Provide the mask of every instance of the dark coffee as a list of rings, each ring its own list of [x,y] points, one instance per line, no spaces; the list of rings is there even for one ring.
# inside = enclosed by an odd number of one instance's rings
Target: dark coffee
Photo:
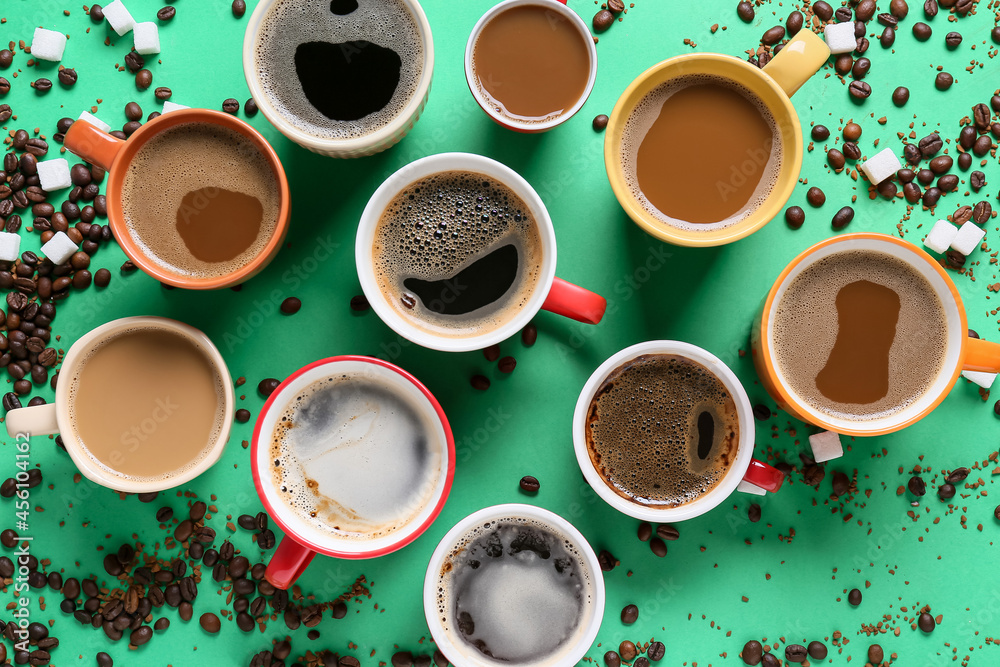
[[[414,96],[423,72],[424,49],[415,17],[401,0],[327,1],[279,0],[267,11],[258,33],[254,67],[264,92],[282,118],[300,130],[320,139],[350,139],[366,136],[386,126],[400,114]]]
[[[782,149],[780,135],[773,115],[756,95],[737,83],[717,77],[690,75],[674,79],[648,93],[630,114],[623,129],[621,148],[624,175],[634,197],[650,215],[671,226],[694,231],[710,231],[736,224],[754,212],[771,193],[780,174]]]
[[[132,240],[158,264],[175,274],[198,278],[215,278],[240,270],[259,255],[275,233],[281,202],[277,179],[265,155],[247,138],[235,130],[206,123],[184,123],[163,131],[141,146],[129,165],[122,186],[122,208]]]
[[[714,489],[725,476],[735,460],[739,444],[740,427],[736,404],[723,382],[706,367],[688,357],[666,354],[650,354],[634,358],[611,372],[598,388],[588,410],[585,434],[591,461],[605,483],[621,497],[641,505],[656,507],[676,507],[696,500]]]
[[[425,511],[437,488],[445,446],[438,434],[438,427],[413,403],[415,399],[376,375],[360,372],[319,380],[297,394],[282,412],[271,440],[272,480],[281,498],[303,522],[323,533],[343,539],[368,540],[382,537],[404,528]]]
[[[858,421],[874,420],[898,413],[923,395],[941,372],[947,347],[947,322],[942,303],[930,283],[908,263],[885,252],[853,249],[826,257],[806,268],[789,285],[777,305],[771,329],[771,339],[779,371],[790,388],[808,405],[833,417]]]
[[[443,172],[421,179],[402,190],[387,207],[376,228],[372,259],[380,289],[397,312],[418,326],[438,335],[462,337],[481,334],[498,328],[515,316],[535,292],[541,270],[542,256],[540,231],[527,205],[507,186],[484,174],[461,172]]]
[[[535,521],[513,517],[489,522],[475,528],[458,540],[444,562],[439,575],[437,605],[442,625],[454,642],[500,663],[515,664],[538,663],[556,656],[577,642],[584,631],[594,588],[583,557],[569,539],[554,532],[551,527]]]

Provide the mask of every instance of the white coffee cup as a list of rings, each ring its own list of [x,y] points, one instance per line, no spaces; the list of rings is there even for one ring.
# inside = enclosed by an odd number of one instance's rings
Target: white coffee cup
[[[582,621],[570,642],[560,654],[535,663],[522,664],[518,667],[573,667],[583,658],[595,640],[603,620],[605,605],[605,585],[602,571],[595,552],[580,532],[567,520],[548,510],[525,504],[501,504],[482,509],[462,519],[444,536],[432,555],[426,572],[423,591],[424,614],[433,639],[438,648],[455,667],[494,667],[497,663],[484,657],[479,651],[455,638],[445,627],[440,616],[437,599],[439,574],[446,558],[459,540],[476,527],[492,521],[507,518],[518,518],[532,520],[549,527],[556,534],[567,539],[581,556],[592,584],[591,598]]]
[[[607,360],[591,375],[580,394],[573,417],[572,433],[577,461],[588,483],[604,501],[624,514],[649,522],[674,522],[696,517],[716,507],[745,482],[741,489],[751,491],[778,491],[785,477],[780,471],[754,458],[755,428],[751,402],[740,381],[728,366],[715,356],[700,347],[678,341],[658,340],[640,343],[622,350]],[[736,458],[716,487],[691,502],[675,507],[654,507],[631,501],[619,495],[602,477],[593,464],[589,451],[585,432],[589,408],[598,389],[610,373],[625,363],[640,356],[653,354],[677,355],[694,361],[711,371],[724,385],[736,404],[739,427],[739,439]]]
[[[465,54],[465,72],[468,85],[472,94],[481,108],[496,122],[503,127],[524,133],[541,133],[560,125],[577,113],[587,100],[595,84],[598,66],[596,48],[587,25],[576,12],[566,7],[566,0],[504,0],[487,11],[474,26],[467,44]],[[565,19],[579,31],[587,44],[589,60],[589,77],[583,93],[574,105],[559,115],[544,121],[536,122],[529,122],[505,116],[498,112],[477,84],[474,66],[474,47],[484,27],[497,15],[513,7],[525,5],[543,5],[548,10]]]
[[[232,379],[222,356],[210,339],[202,331],[183,323],[166,318],[141,316],[121,318],[95,328],[77,340],[66,354],[59,373],[61,379],[56,388],[54,402],[44,405],[20,408],[8,412],[5,421],[8,434],[13,437],[19,434],[35,436],[59,433],[66,450],[81,473],[95,483],[121,492],[142,493],[161,491],[181,485],[195,478],[216,463],[222,455],[232,427],[235,399]],[[200,350],[219,378],[223,388],[221,427],[214,441],[206,444],[206,450],[197,464],[167,478],[141,481],[117,474],[97,462],[84,446],[77,433],[72,412],[71,380],[90,353],[110,337],[124,331],[137,329],[164,330],[184,337]],[[115,405],[108,405],[109,410],[115,410]],[[130,378],[121,378],[126,384]]]
[[[466,153],[443,153],[425,157],[406,165],[391,176],[375,191],[362,214],[357,233],[355,250],[357,270],[362,289],[373,309],[386,324],[403,337],[424,347],[444,351],[461,352],[482,349],[516,335],[542,309],[586,323],[597,324],[603,317],[606,307],[606,300],[599,295],[555,277],[556,257],[556,240],[552,221],[541,198],[526,180],[510,168],[487,157]],[[538,228],[541,244],[542,263],[534,292],[517,313],[501,326],[479,334],[462,337],[438,335],[418,327],[401,316],[388,301],[388,297],[379,288],[373,260],[373,251],[376,229],[384,211],[397,194],[413,183],[433,174],[452,171],[479,173],[489,176],[509,187],[527,206]]]
[[[410,12],[414,18],[423,48],[423,62],[419,81],[416,89],[404,108],[389,124],[365,136],[349,139],[319,138],[298,128],[278,111],[265,92],[258,76],[257,57],[257,46],[261,40],[260,29],[265,17],[274,5],[281,0],[260,0],[248,21],[243,44],[243,62],[244,74],[251,94],[258,107],[271,124],[289,139],[312,152],[336,158],[351,158],[369,156],[385,150],[399,142],[416,123],[428,99],[434,66],[434,45],[430,25],[418,0],[399,0]]]

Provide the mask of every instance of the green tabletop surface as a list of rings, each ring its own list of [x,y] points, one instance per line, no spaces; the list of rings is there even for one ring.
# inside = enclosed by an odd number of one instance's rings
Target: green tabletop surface
[[[476,105],[464,79],[463,56],[470,29],[493,0],[422,0],[433,30],[436,64],[428,105],[405,140],[380,155],[342,162],[312,154],[285,139],[260,113],[248,121],[272,143],[287,169],[294,204],[287,244],[268,268],[237,291],[169,291],[141,272],[121,274],[125,256],[114,242],[101,246],[90,269],[110,268],[111,286],[74,292],[61,304],[52,328],[62,350],[101,323],[132,314],[174,317],[204,330],[220,348],[234,378],[245,377],[236,401],[254,417],[236,425],[223,459],[203,476],[146,504],[80,479],[69,457],[48,438],[32,439],[31,465],[41,468],[44,484],[31,490],[30,548],[49,572],[108,581],[102,558],[127,542],[167,558],[181,553],[163,543],[196,496],[213,507],[207,524],[256,563],[268,559],[235,518],[260,511],[245,445],[264,400],[255,389],[263,377],[283,378],[305,364],[337,354],[382,356],[419,377],[439,399],[454,429],[458,457],[454,484],[443,512],[425,534],[403,550],[375,560],[345,561],[319,556],[298,583],[302,594],[322,603],[346,594],[362,575],[368,594],[351,598],[343,620],[325,612],[315,640],[273,618],[247,635],[225,618],[221,632],[210,636],[198,624],[200,614],[228,609],[227,594],[205,568],[191,622],[168,606],[153,612],[172,621],[169,629],[135,650],[60,612],[61,593],[29,589],[31,620],[46,623],[60,642],[51,657],[53,665],[94,665],[96,652],[107,651],[118,665],[247,665],[253,655],[290,635],[293,661],[324,650],[357,657],[363,665],[385,665],[399,649],[429,655],[434,649],[424,618],[421,595],[427,560],[445,532],[464,516],[489,505],[519,501],[550,509],[574,523],[596,550],[609,550],[622,564],[605,575],[607,598],[603,626],[586,660],[599,662],[623,640],[665,643],[664,665],[734,666],[747,639],[763,640],[783,661],[785,645],[821,640],[831,649],[825,663],[865,665],[868,645],[878,641],[900,666],[1000,665],[1000,587],[996,571],[998,431],[992,400],[963,379],[932,415],[902,432],[872,439],[844,438],[845,456],[825,465],[825,480],[811,487],[800,473],[812,429],[779,411],[760,385],[746,350],[753,312],[783,266],[807,246],[833,235],[831,216],[853,200],[857,214],[846,230],[895,233],[918,245],[931,224],[964,204],[995,199],[1000,173],[995,152],[973,161],[990,182],[977,196],[967,185],[970,172],[952,168],[962,182],[933,212],[870,196],[853,163],[839,175],[828,168],[823,144],[807,141],[800,181],[788,204],[805,208],[805,225],[793,231],[780,216],[750,238],[717,249],[669,247],[642,232],[620,209],[604,173],[603,134],[592,130],[591,119],[610,110],[630,81],[653,64],[680,54],[707,50],[746,58],[766,29],[783,21],[799,3],[758,0],[753,22],[738,19],[735,0],[639,0],[599,39],[597,84],[581,112],[556,130],[532,137],[496,126]],[[516,336],[500,346],[519,363],[505,376],[479,352],[452,354],[422,349],[397,336],[371,312],[352,312],[350,299],[361,292],[353,258],[356,226],[369,196],[388,175],[417,158],[445,151],[465,151],[493,157],[521,173],[543,197],[557,230],[559,276],[606,296],[609,308],[600,326],[582,325],[545,312],[537,315],[538,342],[529,349]],[[581,387],[598,364],[625,346],[651,339],[677,339],[705,347],[735,369],[754,403],[769,405],[774,415],[756,423],[756,456],[796,466],[780,493],[762,498],[735,493],[713,512],[677,525],[680,535],[661,559],[636,537],[638,522],[604,504],[582,479],[572,447],[571,416]],[[224,99],[249,97],[241,59],[244,30],[256,1],[235,19],[228,0],[175,0],[176,18],[160,25],[161,55],[147,58],[154,86],[140,92],[123,64],[133,39],[91,22],[79,1],[1,0],[0,43],[28,43],[38,25],[70,35],[62,63],[80,74],[76,86],[37,93],[28,83],[42,76],[56,80],[56,63],[35,63],[17,46],[13,67],[0,71],[11,83],[9,132],[22,127],[48,137],[51,158],[62,148],[52,139],[58,119],[91,109],[114,127],[122,127],[126,102],[137,101],[145,114],[161,108],[152,89],[168,85],[176,103],[219,110]],[[912,0],[891,50],[880,46],[878,20],[868,23],[871,98],[855,103],[830,61],[792,98],[806,134],[818,122],[831,128],[830,148],[850,119],[864,128],[859,144],[866,156],[940,130],[953,157],[962,120],[1000,88],[997,48],[991,40],[998,5],[984,0],[965,18],[945,10],[926,20],[921,3]],[[969,323],[985,339],[998,339],[996,252],[977,250],[960,271],[950,270],[968,309]],[[935,492],[948,472],[962,465],[973,470],[953,500],[940,501]],[[164,0],[126,0],[135,20],[154,20]],[[929,491],[918,503],[901,491],[915,468],[922,469]],[[14,443],[4,436],[0,454],[0,479],[16,474]],[[0,529],[15,525],[14,502],[0,498]],[[851,490],[838,498],[831,490],[835,470],[853,479]],[[915,626],[925,605],[940,624],[928,635]],[[302,299],[301,312],[284,317],[276,305],[290,295]],[[569,0],[588,25],[599,6],[593,1]],[[828,198],[818,210],[806,204],[806,190],[816,184]],[[937,91],[933,80],[941,67],[955,76],[951,90]],[[542,486],[535,496],[519,491],[521,476],[535,475]],[[920,43],[910,32],[917,20],[933,26],[931,39]],[[639,621],[626,627],[619,612],[629,602],[639,606]],[[900,84],[910,89],[909,103],[898,109],[889,97]],[[162,528],[154,516],[161,506],[173,507],[175,520]],[[40,246],[27,224],[21,229],[22,251]],[[943,36],[954,29],[965,37],[958,49],[947,50]],[[475,373],[493,381],[487,392],[470,388]],[[746,510],[755,501],[763,508],[761,521],[751,524]],[[14,588],[0,592],[0,605],[14,609]],[[857,608],[846,601],[853,587],[865,595]],[[986,225],[988,246],[998,238],[995,219]],[[47,385],[33,394],[52,400]]]

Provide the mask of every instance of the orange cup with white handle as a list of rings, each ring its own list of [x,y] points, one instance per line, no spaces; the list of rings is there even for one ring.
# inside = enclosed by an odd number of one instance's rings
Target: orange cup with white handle
[[[243,283],[263,269],[279,251],[288,229],[290,217],[290,193],[287,178],[280,160],[265,138],[248,124],[225,113],[206,109],[181,109],[164,114],[144,124],[124,142],[83,120],[75,121],[65,135],[64,144],[67,149],[90,163],[104,168],[108,174],[105,190],[108,220],[116,241],[132,262],[146,273],[164,284],[187,289],[218,289]],[[260,233],[248,250],[234,261],[220,261],[217,268],[206,261],[204,272],[184,270],[165,253],[158,254],[157,247],[164,244],[163,238],[151,239],[139,234],[123,203],[123,191],[127,178],[142,178],[141,172],[131,173],[138,157],[148,163],[148,153],[162,148],[163,143],[149,144],[179,126],[187,126],[200,131],[207,129],[234,132],[240,136],[240,141],[229,141],[227,160],[264,161],[269,174],[260,182],[270,186],[273,178],[272,214],[269,219],[262,219]],[[186,196],[176,211],[162,211],[163,226],[171,225],[180,214],[180,207],[188,204]],[[202,193],[221,189],[209,177],[204,179]],[[141,184],[151,191],[162,190],[167,184],[153,181]],[[202,157],[196,153],[184,157],[192,169]],[[175,246],[182,241],[166,237],[167,244]],[[200,199],[192,199],[194,207],[202,204]]]
[[[1000,372],[1000,344],[969,337],[966,313],[957,288],[940,264],[920,248],[905,240],[879,233],[857,233],[839,236],[820,242],[801,253],[782,271],[766,296],[755,318],[751,334],[751,354],[761,382],[779,407],[800,420],[837,433],[855,436],[875,436],[899,431],[925,417],[943,401],[963,371]],[[821,406],[814,391],[805,391],[801,379],[791,382],[787,358],[783,367],[776,324],[779,309],[794,309],[799,305],[786,297],[792,284],[806,271],[825,260],[827,267],[845,253],[860,252],[873,253],[868,256],[871,266],[864,279],[878,284],[879,262],[890,262],[885,256],[903,262],[907,271],[924,279],[940,303],[941,322],[926,334],[941,341],[936,372],[927,364],[928,371],[921,370],[922,390],[890,409],[871,410],[865,415],[864,406],[832,411],[827,404]],[[843,356],[867,352],[857,347],[841,346],[839,340],[830,351],[815,349],[817,359],[825,362],[824,371],[832,363],[848,364],[856,360]],[[897,354],[913,344],[894,325],[889,354],[898,359],[914,359],[913,355]],[[805,318],[805,324],[794,333],[801,340],[816,340],[815,321]],[[889,382],[899,381],[902,373],[913,369],[899,368],[894,376],[889,374]],[[839,287],[836,294],[829,295],[829,302],[839,299],[845,287]],[[929,304],[920,314],[927,316],[938,309]],[[839,317],[835,325],[840,339],[842,324]],[[839,347],[837,360],[832,358]]]

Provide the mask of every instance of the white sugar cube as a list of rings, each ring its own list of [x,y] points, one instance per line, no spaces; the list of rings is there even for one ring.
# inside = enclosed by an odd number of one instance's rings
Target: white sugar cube
[[[854,33],[855,29],[855,25],[853,21],[825,25],[824,32],[827,45],[833,54],[848,53],[854,51],[857,47],[857,39]]]
[[[58,62],[62,59],[67,41],[66,35],[56,31],[44,29],[39,27],[35,29],[31,45],[31,55],[36,59]]]
[[[981,229],[971,221],[967,221],[959,229],[954,239],[951,244],[951,248],[964,255],[968,256],[979,246],[986,234],[985,230]]]
[[[737,491],[761,496],[766,495],[766,490],[752,483],[742,479],[737,486]]]
[[[160,52],[160,44],[157,25],[152,22],[143,22],[135,24],[133,33],[134,37],[134,45],[135,51],[141,55],[145,55],[156,54]]]
[[[128,10],[120,0],[115,0],[102,8],[105,17],[112,28],[119,36],[123,36],[135,27],[135,21]]]
[[[990,389],[998,374],[993,373],[972,371],[963,371],[961,376],[985,389]]]
[[[5,261],[12,262],[18,259],[20,252],[20,235],[15,233],[0,232],[0,260]]]
[[[78,251],[77,245],[70,239],[66,233],[60,231],[53,235],[51,239],[41,246],[42,253],[51,261],[55,264],[61,264],[67,261],[72,255]]]
[[[843,448],[841,443],[839,434],[831,431],[824,431],[809,436],[809,440],[813,455],[814,460],[818,463],[828,461],[843,456]]]
[[[931,250],[938,253],[944,253],[952,244],[959,231],[958,227],[946,220],[938,220],[927,235],[923,242],[924,245]]]
[[[165,114],[174,111],[191,108],[190,107],[172,102],[168,100],[164,101],[161,113]]]
[[[899,160],[891,148],[886,148],[862,163],[859,168],[861,169],[872,184],[877,185],[888,178],[894,175],[902,166]]]
[[[87,111],[83,111],[80,115],[78,119],[86,122],[100,129],[106,133],[111,131],[111,126]]]
[[[56,190],[68,188],[72,185],[70,170],[67,160],[63,158],[51,159],[37,163],[37,174],[39,178],[41,188],[47,192],[52,192]]]

